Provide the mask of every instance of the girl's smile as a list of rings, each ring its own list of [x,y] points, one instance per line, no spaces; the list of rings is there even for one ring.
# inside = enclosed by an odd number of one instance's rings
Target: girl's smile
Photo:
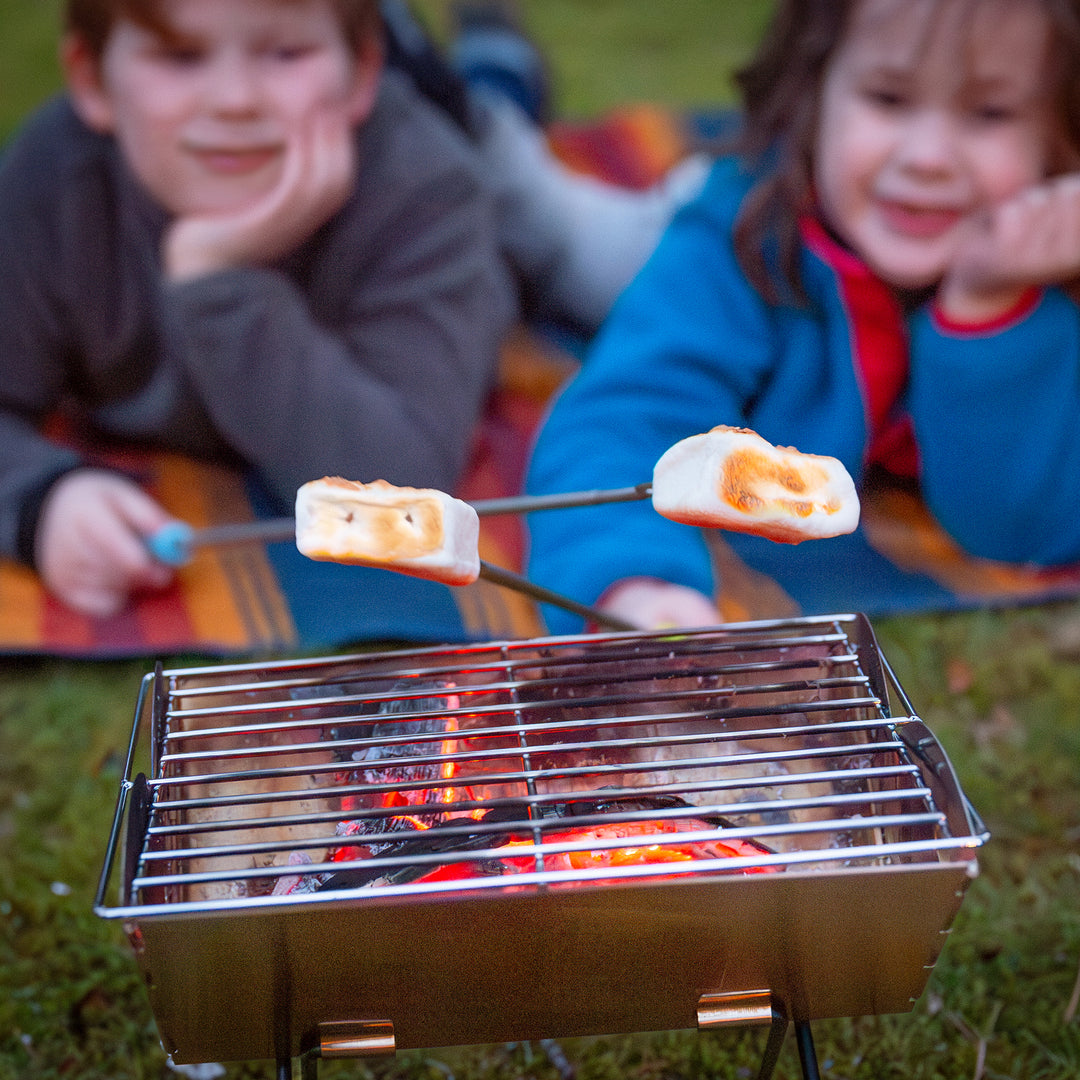
[[[878,205],[878,211],[887,228],[893,231],[899,236],[914,239],[934,239],[942,236],[955,227],[965,216],[964,210],[955,208],[917,205],[905,202],[882,199]]]
[[[977,3],[941,5],[934,0],[863,0],[856,8],[843,41],[825,71],[814,157],[814,186],[825,223],[884,280],[898,288],[922,288],[938,284],[950,266],[969,220],[1046,177],[1051,147],[1050,104],[1042,83],[1049,53],[1050,31],[1047,17],[1036,3],[1025,0],[981,0]]]

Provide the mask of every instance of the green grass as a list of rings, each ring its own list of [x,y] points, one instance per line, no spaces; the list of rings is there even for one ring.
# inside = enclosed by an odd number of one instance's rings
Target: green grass
[[[833,1080],[1076,1080],[1080,1075],[1080,1019],[1066,1020],[1080,970],[1080,603],[1028,609],[880,620],[876,626],[882,647],[918,710],[948,750],[964,789],[994,834],[924,997],[909,1014],[820,1022],[813,1028],[824,1076]],[[142,986],[122,931],[91,912],[139,682],[148,663],[0,662],[0,1079],[87,1080],[169,1077]],[[554,60],[563,111],[584,116],[632,99],[691,105],[729,99],[728,73],[747,48],[766,7],[760,0],[532,0],[521,7]],[[746,1030],[723,1034],[678,1033],[567,1041],[562,1044],[581,1080],[673,1080],[755,1076],[763,1033]],[[0,136],[10,132],[28,108],[56,87],[53,2],[2,0],[4,33],[0,38]],[[386,1063],[325,1065],[321,1075],[362,1080],[558,1080],[558,1072],[541,1047],[514,1045],[401,1055]],[[269,1065],[229,1065],[229,1079],[270,1077]],[[798,1076],[796,1050],[786,1046],[777,1080]],[[425,0],[422,5],[436,25],[444,25],[444,2]]]
[[[59,85],[59,71],[57,59],[58,0],[0,0],[0,24],[4,28],[0,38],[0,141],[6,139],[26,113]]]
[[[643,0],[522,0],[519,4],[529,30],[546,49],[554,72],[558,111],[567,116],[590,116],[601,110],[636,100],[690,107],[730,100],[730,71],[746,57],[748,43],[755,41],[770,6],[760,0],[674,0],[666,3]],[[440,34],[447,30],[447,0],[421,0],[416,5]]]

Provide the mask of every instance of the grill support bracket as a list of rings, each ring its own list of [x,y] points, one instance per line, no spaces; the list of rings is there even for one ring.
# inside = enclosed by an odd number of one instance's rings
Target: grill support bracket
[[[725,1029],[730,1027],[769,1026],[769,1033],[756,1080],[770,1080],[776,1068],[790,1022],[789,1018],[781,1003],[767,990],[754,990],[701,995],[698,1006],[698,1028],[703,1031]],[[818,1062],[809,1023],[796,1021],[794,1025],[804,1080],[819,1080]]]
[[[699,1031],[738,1026],[759,1026],[773,1023],[775,1010],[770,990],[754,990],[704,995],[699,999],[697,1017]]]
[[[311,1049],[320,1057],[330,1059],[346,1058],[351,1059],[373,1057],[390,1056],[397,1052],[393,1022],[388,1021],[367,1021],[324,1023],[319,1025],[316,1046]]]
[[[319,1025],[311,1045],[305,1050],[300,1059],[302,1080],[317,1080],[319,1059],[358,1059],[393,1056],[397,1049],[393,1022],[387,1021],[351,1021],[323,1023]],[[278,1060],[277,1071],[280,1080],[291,1080],[293,1072],[291,1055]]]
[[[791,1021],[782,1006],[768,990],[702,995],[698,1008],[698,1025],[701,1032],[732,1027],[769,1026],[769,1031],[756,1080],[772,1080]],[[397,1051],[393,1023],[389,1021],[354,1021],[320,1024],[314,1044],[300,1058],[301,1080],[317,1080],[320,1059],[355,1059],[391,1056]],[[810,1024],[796,1021],[794,1025],[798,1051],[804,1080],[821,1080]],[[293,1080],[293,1063],[290,1056],[277,1061],[278,1080]]]

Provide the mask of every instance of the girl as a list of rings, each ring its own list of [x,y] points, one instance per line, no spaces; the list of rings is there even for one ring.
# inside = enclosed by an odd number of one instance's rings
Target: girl
[[[700,199],[675,220],[649,264],[621,298],[581,373],[554,405],[535,449],[528,486],[534,493],[639,484],[673,442],[721,423],[752,427],[770,441],[840,458],[860,484],[872,468],[918,479],[928,507],[962,547],[980,557],[1048,565],[1080,559],[1080,311],[1063,287],[1080,271],[1080,84],[1080,3],[1073,0],[781,0],[758,55],[739,77],[745,116],[737,154],[719,161]],[[703,537],[656,515],[645,502],[532,517],[530,574],[535,580],[646,626],[716,622],[716,583]],[[748,564],[789,582],[805,558],[828,560],[842,583],[851,537],[792,548],[732,535],[731,545]],[[569,630],[573,624],[555,613],[551,630]]]

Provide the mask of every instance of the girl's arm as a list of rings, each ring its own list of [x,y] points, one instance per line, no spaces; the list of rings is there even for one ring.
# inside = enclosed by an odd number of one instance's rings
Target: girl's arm
[[[671,444],[721,423],[739,423],[768,366],[773,342],[767,312],[738,271],[727,238],[731,225],[700,202],[677,217],[644,270],[623,294],[579,373],[556,401],[539,436],[527,478],[529,491],[543,493],[635,485],[650,480],[655,462]],[[698,530],[662,519],[648,501],[536,514],[531,515],[529,575],[539,583],[591,604],[615,583],[627,578],[651,578],[686,586],[711,597],[714,586],[709,556]],[[571,617],[546,612],[552,632],[566,632],[578,626]]]
[[[950,319],[967,323],[984,323],[1006,317],[1029,289],[1075,279],[1080,272],[1080,174],[1067,174],[1027,188],[984,214],[966,222],[965,234],[949,271],[938,290],[937,304]]]
[[[910,408],[920,449],[922,486],[930,510],[961,546],[974,555],[1017,563],[1058,564],[1080,559],[1080,338],[1080,309],[1059,289],[1030,294],[1013,312],[981,327],[952,324],[938,310],[923,310],[912,320]]]

